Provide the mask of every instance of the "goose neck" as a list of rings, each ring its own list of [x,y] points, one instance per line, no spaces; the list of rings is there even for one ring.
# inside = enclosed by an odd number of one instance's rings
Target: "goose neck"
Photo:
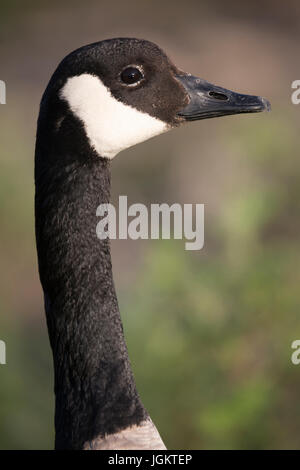
[[[99,435],[113,433],[144,420],[147,415],[139,399],[129,361],[113,280],[109,239],[99,240],[96,234],[97,217],[96,210],[99,204],[108,203],[110,196],[110,169],[108,160],[93,156],[80,164],[70,159],[67,165],[61,165],[59,161],[50,168],[42,164],[42,156],[37,150],[36,161],[36,234],[40,277],[44,292],[47,323],[54,361],[56,408],[55,420],[56,434],[56,448],[82,448],[83,444]]]

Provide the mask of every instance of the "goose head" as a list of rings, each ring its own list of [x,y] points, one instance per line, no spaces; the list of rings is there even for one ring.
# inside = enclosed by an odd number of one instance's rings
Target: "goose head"
[[[51,80],[46,93],[48,99],[60,100],[62,104],[60,115],[56,117],[56,130],[59,131],[62,122],[68,123],[68,117],[75,119],[84,131],[90,146],[99,156],[111,159],[122,150],[190,121],[241,113],[259,112],[269,108],[269,102],[264,98],[237,93],[215,85],[178,69],[158,46],[148,41],[128,38],[117,38],[103,41],[83,47],[71,53],[62,61]]]

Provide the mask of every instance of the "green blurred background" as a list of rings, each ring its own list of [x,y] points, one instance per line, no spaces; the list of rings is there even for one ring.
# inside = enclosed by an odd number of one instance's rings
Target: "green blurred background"
[[[185,251],[183,241],[113,241],[112,246],[114,275],[131,359],[141,396],[168,447],[180,449],[262,449],[299,448],[300,424],[300,368],[291,363],[291,342],[300,338],[299,300],[300,280],[300,212],[299,107],[291,104],[291,82],[300,78],[298,49],[300,10],[298,1],[275,2],[264,0],[257,2],[175,1],[62,1],[0,1],[0,78],[7,83],[7,105],[0,105],[0,261],[0,338],[7,344],[7,365],[0,365],[0,449],[45,449],[53,447],[53,390],[52,363],[43,310],[42,294],[38,279],[34,237],[33,195],[33,159],[36,122],[40,97],[57,63],[70,51],[84,44],[114,36],[136,36],[151,40],[163,47],[179,67],[219,85],[242,92],[266,96],[273,104],[273,113],[230,117],[194,123],[123,152],[113,161],[113,200],[120,194],[128,194],[128,202],[205,203],[205,248],[198,252]]]

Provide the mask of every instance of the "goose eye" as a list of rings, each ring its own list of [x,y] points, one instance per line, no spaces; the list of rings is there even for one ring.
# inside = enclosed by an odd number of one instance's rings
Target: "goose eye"
[[[127,67],[122,71],[121,76],[120,75],[122,81],[127,85],[134,85],[138,83],[144,78],[142,73],[138,68],[134,67]]]

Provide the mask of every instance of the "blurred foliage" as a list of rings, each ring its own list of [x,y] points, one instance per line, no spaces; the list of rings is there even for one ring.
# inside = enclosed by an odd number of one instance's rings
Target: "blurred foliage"
[[[119,263],[119,253],[130,249],[130,242],[113,243],[114,267],[128,347],[140,394],[169,448],[219,448],[230,449],[297,448],[300,434],[299,369],[291,363],[291,342],[300,336],[299,306],[300,258],[299,242],[300,228],[300,162],[298,154],[298,111],[279,98],[271,115],[232,118],[195,124],[132,150],[114,164],[114,193],[129,194],[133,202],[205,202],[205,248],[199,252],[184,251],[184,241],[145,241],[135,244],[128,263]],[[1,230],[0,235],[0,338],[7,343],[7,366],[0,366],[0,449],[53,448],[53,392],[52,363],[46,330],[41,292],[38,280],[34,239],[33,194],[33,156],[35,120],[40,89],[31,93],[29,85],[22,87],[18,81],[18,93],[11,95],[5,108],[1,106],[0,203]],[[15,15],[22,16],[21,2],[1,2],[1,18],[9,27]],[[251,8],[257,15],[264,0]],[[183,28],[191,32],[187,25],[188,19],[182,15]],[[250,30],[252,41],[256,31],[256,22]],[[197,154],[201,143],[202,153],[200,162]],[[142,25],[139,15],[133,20]],[[274,46],[273,56],[277,57],[278,51]],[[167,25],[171,28],[167,9]],[[237,19],[236,27],[243,28]],[[191,194],[198,196],[191,201]]]
[[[297,130],[290,121],[273,118],[260,127],[258,123],[241,122],[239,137],[233,136],[228,145],[233,152],[238,147],[239,158],[244,157],[247,171],[241,171],[244,180],[237,178],[222,204],[222,210],[206,228],[207,244],[216,236],[215,251],[206,247],[198,254],[184,252],[183,243],[162,241],[158,244],[152,242],[144,274],[129,298],[124,295],[123,310],[130,313],[128,317],[124,316],[131,358],[137,358],[133,365],[144,401],[159,424],[163,436],[170,448],[218,448],[231,449],[298,448],[300,427],[300,405],[297,397],[300,392],[300,386],[295,366],[290,363],[290,345],[300,328],[299,311],[300,306],[299,289],[300,273],[299,232],[299,210],[300,164],[297,154]],[[228,122],[224,127],[227,136]]]

